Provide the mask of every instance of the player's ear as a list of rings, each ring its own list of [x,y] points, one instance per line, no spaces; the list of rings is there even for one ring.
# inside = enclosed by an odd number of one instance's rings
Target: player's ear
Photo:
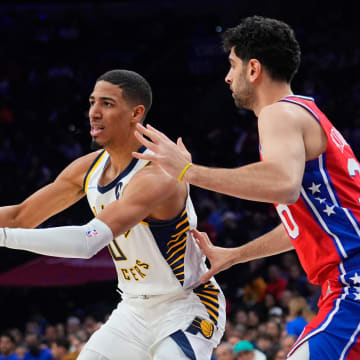
[[[144,105],[138,105],[134,107],[132,113],[132,122],[137,123],[142,121],[144,116],[145,110],[145,109]]]
[[[263,71],[263,68],[260,62],[256,59],[250,59],[247,65],[247,70],[249,81],[252,82],[256,81],[260,76],[262,71]]]

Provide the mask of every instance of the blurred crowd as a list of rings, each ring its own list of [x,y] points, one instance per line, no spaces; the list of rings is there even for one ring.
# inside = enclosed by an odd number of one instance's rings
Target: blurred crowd
[[[306,280],[300,280],[295,274],[299,270],[292,267],[292,254],[290,253],[283,257],[283,266],[289,265],[289,278],[284,277],[277,265],[271,265],[268,270],[268,281],[258,277],[244,287],[243,305],[235,307],[230,312],[229,303],[225,334],[220,345],[214,351],[213,360],[285,360],[287,353],[306,324],[315,316],[316,308],[315,299],[318,295],[318,289],[310,289]],[[10,327],[0,335],[0,360],[71,360],[76,359],[82,347],[93,333],[106,321],[108,314],[98,321],[94,316],[88,315],[80,317],[72,315],[62,322],[52,323],[38,313],[30,318],[21,329],[17,327]],[[303,289],[303,294],[297,289]]]
[[[102,325],[91,316],[87,316],[81,321],[77,316],[69,316],[65,323],[49,324],[45,318],[36,316],[25,323],[25,327],[23,332],[17,328],[11,328],[4,332],[0,336],[0,360],[7,360],[72,360],[76,359],[83,346],[93,332]]]
[[[226,54],[222,52],[220,35],[225,28],[235,25],[241,17],[256,14],[277,17],[293,25],[303,51],[302,64],[293,86],[294,93],[313,97],[352,146],[356,155],[360,155],[360,50],[353,46],[353,33],[358,32],[357,12],[351,9],[351,4],[328,5],[325,14],[320,3],[312,2],[294,11],[286,8],[283,2],[254,2],[222,1],[221,6],[214,0],[190,5],[188,1],[130,2],[60,4],[0,5],[0,52],[6,56],[0,57],[0,129],[1,205],[17,203],[56,177],[59,172],[74,159],[90,151],[87,101],[96,78],[108,69],[123,68],[135,70],[148,79],[154,91],[154,104],[147,120],[174,138],[181,136],[193,155],[194,162],[210,166],[234,167],[258,160],[258,142],[255,117],[251,113],[236,109],[227,86],[223,80],[227,70]],[[237,266],[217,276],[228,301],[228,321],[224,342],[213,355],[218,359],[261,359],[260,352],[269,359],[281,360],[303,327],[316,312],[319,289],[308,282],[294,253],[290,253]],[[1,326],[0,359],[8,359],[9,349],[16,352],[19,358],[34,359],[46,352],[43,358],[68,359],[74,358],[84,342],[99,324],[92,316],[77,316],[65,312],[61,315],[65,320],[52,326],[52,314],[31,314],[14,328]],[[215,244],[227,247],[238,246],[271,229],[279,223],[272,205],[249,202],[193,188],[192,197],[198,214],[200,230],[206,231]],[[85,201],[42,225],[46,226],[84,223],[92,216]],[[35,255],[1,249],[0,272],[29,259]],[[0,305],[5,308],[11,303],[11,295],[0,288]],[[311,14],[318,21],[306,21]],[[84,299],[91,300],[84,289]]]

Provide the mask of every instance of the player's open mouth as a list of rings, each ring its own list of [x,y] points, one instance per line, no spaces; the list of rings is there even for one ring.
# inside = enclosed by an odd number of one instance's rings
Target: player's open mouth
[[[94,136],[98,136],[104,129],[104,127],[95,126],[91,126],[90,134],[94,137]]]

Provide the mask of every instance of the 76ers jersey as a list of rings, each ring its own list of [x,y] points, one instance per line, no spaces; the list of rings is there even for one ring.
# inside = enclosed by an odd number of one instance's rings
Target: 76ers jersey
[[[327,136],[327,146],[325,151],[316,159],[306,162],[300,197],[295,204],[289,205],[276,204],[277,211],[296,250],[302,265],[312,283],[320,284],[329,279],[338,280],[344,286],[360,284],[360,166],[350,147],[338,131],[318,108],[312,98],[297,96],[288,96],[280,101],[296,104],[306,109],[321,125]]]
[[[125,294],[131,296],[158,295],[176,293],[199,285],[200,276],[206,271],[203,254],[195,242],[189,230],[195,228],[197,220],[190,197],[188,196],[183,210],[174,218],[168,221],[157,221],[145,219],[135,226],[117,237],[107,246],[113,259],[118,275],[118,286]],[[91,209],[95,215],[99,214],[108,204],[121,198],[123,191],[136,173],[148,164],[145,160],[133,159],[126,169],[115,179],[109,184],[105,186],[99,186],[99,180],[110,158],[108,152],[102,151],[90,168],[85,178],[84,186]],[[139,152],[149,151],[142,147]],[[149,191],[145,188],[138,191]]]

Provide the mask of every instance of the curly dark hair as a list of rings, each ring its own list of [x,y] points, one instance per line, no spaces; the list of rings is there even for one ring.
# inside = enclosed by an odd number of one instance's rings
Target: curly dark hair
[[[233,46],[235,53],[241,60],[247,62],[251,59],[257,59],[263,66],[274,80],[286,81],[290,83],[299,68],[301,52],[299,44],[295,37],[294,32],[289,25],[279,20],[257,16],[244,18],[237,26],[227,29],[223,35],[223,46],[225,51],[230,51]]]
[[[144,105],[145,109],[145,113],[143,119],[144,120],[147,114],[151,107],[152,103],[152,91],[150,86],[148,82],[140,75],[137,72],[121,69],[117,70],[112,70],[107,72],[103,74],[97,78],[96,82],[103,80],[111,83],[117,86],[122,89],[122,94],[125,101],[134,105]]]

